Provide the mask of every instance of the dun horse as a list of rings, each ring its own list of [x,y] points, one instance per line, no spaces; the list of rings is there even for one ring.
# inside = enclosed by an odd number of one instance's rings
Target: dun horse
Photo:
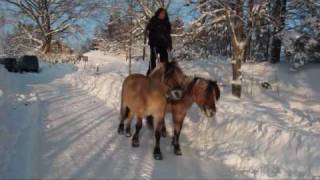
[[[177,101],[169,101],[167,108],[167,112],[171,112],[172,114],[173,123],[174,127],[173,128],[174,132],[173,133],[172,144],[174,148],[174,153],[177,155],[182,155],[181,148],[180,149],[179,139],[184,119],[188,111],[194,102],[195,102],[206,116],[211,117],[215,115],[216,111],[216,103],[220,97],[220,90],[216,82],[217,81],[208,80],[203,78],[195,77],[186,77],[184,85],[184,91],[182,99]],[[155,70],[151,75],[150,73],[150,78],[155,80],[160,83],[161,71]],[[148,124],[152,126],[153,120],[153,116],[148,116],[147,119]],[[164,123],[161,130],[163,136],[166,136],[166,129]]]
[[[131,132],[130,128],[131,124],[131,120],[135,117],[137,118],[135,135],[133,135],[132,142],[133,147],[139,147],[139,132],[142,126],[142,120],[144,117],[151,116],[153,117],[156,125],[155,128],[155,145],[153,155],[155,159],[160,160],[163,158],[160,148],[160,144],[161,130],[164,124],[164,116],[166,111],[167,103],[167,99],[181,99],[182,93],[178,90],[184,79],[180,78],[183,77],[183,73],[176,63],[170,63],[166,64],[161,64],[158,70],[163,75],[156,80],[145,76],[141,74],[133,74],[129,76],[124,80],[122,88],[121,104],[120,111],[120,123],[118,129],[118,134],[124,134],[124,122],[127,118],[126,134],[127,138],[131,136]],[[158,80],[161,82],[160,84]]]

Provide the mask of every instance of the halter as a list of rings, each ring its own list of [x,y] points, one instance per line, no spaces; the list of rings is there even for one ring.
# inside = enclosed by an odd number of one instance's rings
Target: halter
[[[168,86],[168,89],[166,93],[166,96],[168,100],[174,102],[181,99],[183,96],[183,89],[182,92],[181,98],[177,99],[173,99],[169,97],[173,97],[170,95],[168,95],[172,92],[176,91],[181,90],[180,87],[181,86],[179,83],[179,87],[170,87],[167,82],[170,77],[168,76],[170,76],[174,73],[174,69],[176,65],[175,64],[171,65],[169,64],[174,62],[169,62],[164,64],[165,67],[164,68],[163,76],[161,78],[161,82],[167,86]]]

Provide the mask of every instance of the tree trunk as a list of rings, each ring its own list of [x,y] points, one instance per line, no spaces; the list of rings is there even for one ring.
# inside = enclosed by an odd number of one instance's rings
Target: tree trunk
[[[232,90],[232,94],[237,97],[240,98],[241,96],[242,89],[240,77],[241,77],[241,65],[245,58],[245,52],[247,48],[247,44],[246,42],[236,43],[233,39],[233,44],[232,42],[233,48],[233,56],[232,67],[233,75]]]
[[[146,26],[144,31],[143,38],[143,51],[142,60],[145,61],[146,51],[146,47],[147,37]]]
[[[253,0],[249,0],[248,5],[249,3],[249,13],[247,23],[249,29],[253,29],[254,28],[253,25],[252,19],[253,17],[252,12],[254,4],[254,1]],[[247,47],[245,53],[245,59],[243,60],[251,59],[251,54],[252,48],[251,50],[252,42],[252,34],[249,34],[248,39],[249,37]]]
[[[51,46],[52,40],[52,36],[48,36],[47,38],[46,36],[45,42],[44,40],[41,50],[42,48],[42,53],[47,54],[51,52]]]
[[[272,63],[276,63],[280,62],[281,48],[281,39],[275,36],[280,32],[283,30],[285,23],[286,5],[286,0],[276,0],[275,5],[274,13],[274,17],[276,20],[276,26],[274,29],[272,40],[271,55],[271,61]]]
[[[232,67],[233,75],[232,90],[232,94],[235,96],[239,98],[241,97],[241,92],[242,90],[240,76],[241,78],[241,63],[245,61],[245,57],[246,43],[242,40],[245,39],[244,28],[242,21],[237,20],[234,22],[235,26],[234,28],[231,24],[232,35],[232,50],[233,48],[232,57]],[[243,1],[241,0],[237,0],[236,11],[237,15],[241,17],[243,17]],[[229,18],[230,24],[231,22],[232,23],[230,18]]]
[[[130,22],[130,32],[129,37],[130,35],[129,40],[129,50],[128,54],[129,58],[129,74],[133,73],[131,72],[132,66],[132,51],[133,35],[133,0],[130,0],[129,5],[128,12],[129,10]]]

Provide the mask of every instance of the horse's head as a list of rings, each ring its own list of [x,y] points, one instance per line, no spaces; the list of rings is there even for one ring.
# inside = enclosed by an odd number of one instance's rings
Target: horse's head
[[[204,113],[207,117],[211,117],[215,115],[216,111],[216,101],[218,101],[220,97],[220,90],[218,86],[216,81],[208,80],[201,78],[194,78],[192,82],[191,83],[192,94],[196,103]]]
[[[174,101],[179,100],[183,97],[183,88],[185,81],[186,76],[178,65],[178,63],[174,61],[166,63],[165,62],[164,68],[163,81],[164,83],[168,88],[167,94],[169,99]]]

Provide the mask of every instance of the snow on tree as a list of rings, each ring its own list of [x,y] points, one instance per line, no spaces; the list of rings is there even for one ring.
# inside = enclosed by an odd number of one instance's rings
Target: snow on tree
[[[123,50],[128,53],[131,45],[130,41],[136,44],[146,39],[145,32],[146,25],[148,21],[153,15],[157,8],[162,7],[168,7],[171,1],[157,0],[135,0],[137,1],[125,0],[127,1],[107,2],[108,19],[102,27],[98,27],[97,32],[95,35],[95,43],[98,49],[109,51],[119,51]]]
[[[320,62],[320,38],[318,38],[312,37],[306,34],[303,34],[293,30],[289,30],[291,31],[284,31],[281,33],[281,37],[285,51],[286,59],[289,63],[293,65],[294,68],[298,68],[310,62]]]
[[[83,0],[74,1],[72,0],[57,0],[53,1],[49,0],[28,0],[24,1],[18,0],[0,0],[0,6],[7,6],[7,13],[17,18],[16,20],[21,24],[20,29],[26,36],[25,38],[32,41],[37,45],[36,48],[39,51],[46,54],[50,52],[51,48],[51,44],[54,39],[58,37],[64,37],[76,34],[80,31],[82,27],[80,27],[79,22],[91,17],[97,13],[96,9],[100,8],[100,0],[89,0],[91,1]],[[32,31],[25,26],[33,26]]]
[[[319,62],[320,56],[320,3],[316,1],[301,1],[296,0],[292,1],[288,1],[287,10],[287,17],[286,15],[287,22],[286,27],[278,36],[283,42],[284,51],[286,55],[286,60],[296,68],[302,67],[304,65],[310,62],[316,61]]]
[[[205,37],[219,36],[219,34],[225,35],[226,32],[230,39],[231,43],[231,47],[233,72],[232,91],[235,96],[240,97],[241,95],[241,80],[240,82],[241,74],[240,70],[241,68],[241,63],[245,62],[248,49],[253,32],[255,29],[254,27],[259,25],[262,20],[270,22],[269,14],[267,13],[268,9],[268,1],[252,1],[248,2],[250,6],[249,7],[245,5],[245,1],[239,0],[230,1],[216,0],[200,0],[198,6],[198,8],[201,14],[200,16],[193,24],[195,28],[196,35],[202,35]],[[228,37],[226,36],[220,36],[223,37]],[[227,43],[225,46],[228,47]],[[221,33],[216,33],[217,31]]]

